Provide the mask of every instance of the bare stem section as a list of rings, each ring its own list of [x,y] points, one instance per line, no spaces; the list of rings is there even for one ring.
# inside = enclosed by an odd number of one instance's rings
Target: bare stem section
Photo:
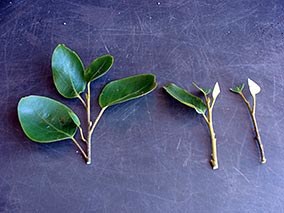
[[[253,96],[253,106],[251,106],[249,102],[243,94],[241,91],[240,93],[239,93],[242,98],[246,104],[248,109],[250,113],[251,118],[253,123],[255,135],[255,139],[257,143],[260,152],[261,162],[262,164],[266,163],[266,159],[264,151],[264,148],[261,139],[255,114],[256,108],[256,98],[257,97]]]
[[[210,104],[210,98],[206,96],[205,95],[206,106],[207,104],[207,108],[208,112],[206,117],[204,114],[204,118],[208,126],[210,132],[211,142],[211,150],[212,148],[211,160],[210,162],[213,170],[218,169],[218,165],[217,148],[217,142],[215,132],[213,126],[213,118],[212,114],[213,108],[215,102],[215,98],[213,101],[211,105]]]
[[[90,87],[90,83],[88,83],[87,86],[86,103],[87,120],[87,126],[88,130],[87,137],[87,157],[88,155],[87,162],[85,163],[90,164],[91,164],[91,139],[92,135],[90,131],[91,129],[91,124],[90,111],[91,107],[90,104],[91,94]]]

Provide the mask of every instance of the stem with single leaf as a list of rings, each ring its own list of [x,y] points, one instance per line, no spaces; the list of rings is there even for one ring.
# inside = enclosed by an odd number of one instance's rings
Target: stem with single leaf
[[[266,159],[264,151],[264,148],[261,139],[257,123],[255,114],[256,108],[256,98],[257,97],[253,96],[253,106],[251,107],[249,102],[246,98],[242,92],[239,92],[240,95],[244,101],[247,106],[248,109],[250,113],[251,118],[253,123],[255,134],[256,135],[255,138],[256,141],[260,152],[261,158],[261,163],[266,163]]]

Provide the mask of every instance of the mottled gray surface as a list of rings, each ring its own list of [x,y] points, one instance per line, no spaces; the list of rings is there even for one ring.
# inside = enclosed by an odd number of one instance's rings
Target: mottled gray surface
[[[0,3],[0,120],[0,212],[142,212],[147,213],[182,212],[284,212],[284,130],[283,93],[284,45],[283,0],[246,0],[144,1],[119,0],[97,1],[42,1],[2,1]],[[93,104],[101,88],[107,81],[148,71],[157,75],[160,86],[156,91],[146,97],[110,108],[105,114],[95,132],[93,151],[93,165],[86,166],[75,146],[69,141],[45,145],[33,143],[26,138],[19,125],[16,112],[17,103],[21,97],[31,94],[44,95],[57,99],[69,105],[84,119],[84,110],[78,100],[66,100],[59,95],[52,81],[50,59],[53,48],[59,43],[64,43],[79,53],[86,65],[95,57],[110,52],[115,58],[115,63],[110,73],[93,84]],[[220,170],[212,171],[208,162],[210,151],[210,141],[207,127],[200,115],[178,103],[166,95],[160,87],[171,80],[186,88],[195,91],[190,82],[195,81],[205,86],[212,86],[219,80],[222,92],[215,106],[214,115],[218,146]],[[232,85],[246,81],[247,77],[254,79],[264,90],[258,95],[257,116],[268,161],[266,165],[260,165],[248,112],[238,96],[231,94],[228,90]],[[93,115],[98,114],[99,106],[95,104]]]

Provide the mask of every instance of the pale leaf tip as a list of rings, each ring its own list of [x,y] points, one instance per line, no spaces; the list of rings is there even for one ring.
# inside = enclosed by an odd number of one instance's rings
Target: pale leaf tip
[[[216,81],[212,94],[213,99],[216,99],[220,92],[220,89],[218,81],[217,83]]]
[[[249,78],[248,79],[248,84],[251,95],[254,96],[260,92],[261,90],[260,86],[255,82]]]

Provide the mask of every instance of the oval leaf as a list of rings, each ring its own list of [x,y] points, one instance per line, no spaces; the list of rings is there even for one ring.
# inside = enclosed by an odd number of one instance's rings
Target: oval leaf
[[[36,142],[44,143],[53,142],[65,139],[71,138],[75,135],[77,128],[80,124],[80,121],[76,114],[69,108],[61,103],[49,98],[41,96],[28,96],[23,98],[19,101],[18,108],[18,117],[24,132],[30,139]]]
[[[212,95],[213,99],[216,99],[217,97],[220,93],[220,88],[218,82],[216,82],[214,87],[213,90]]]
[[[63,96],[67,98],[73,98],[78,97],[80,93],[84,91],[86,86],[86,82],[84,78],[84,68],[82,63],[78,55],[73,51],[68,48],[63,44],[59,44],[55,49],[52,56],[52,65],[53,79],[56,87],[59,93]]]
[[[254,96],[260,92],[261,90],[261,89],[258,84],[253,81],[254,80],[248,79],[248,84],[251,95]]]
[[[180,102],[190,107],[195,109],[197,113],[201,114],[205,114],[207,108],[203,101],[198,97],[197,97],[183,89],[172,83],[171,83],[164,87],[164,88],[171,96]]]
[[[113,81],[107,84],[102,91],[99,98],[99,103],[102,108],[117,104],[143,96],[149,93],[155,89],[157,85],[155,76],[151,74],[139,74],[141,75],[137,75]]]
[[[88,82],[94,81],[95,80],[106,74],[113,64],[114,58],[113,60],[113,56],[109,55],[103,55],[103,56],[96,58],[86,70],[85,73],[85,80]]]

